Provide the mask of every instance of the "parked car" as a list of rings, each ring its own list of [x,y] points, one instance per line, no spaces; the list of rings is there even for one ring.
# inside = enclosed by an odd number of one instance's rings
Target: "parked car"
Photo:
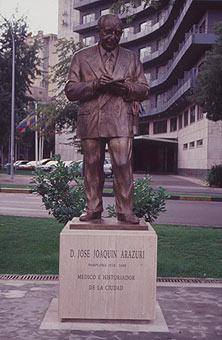
[[[111,160],[109,158],[105,158],[104,163],[104,169],[105,177],[112,177],[113,173]]]
[[[58,162],[59,161],[51,160],[49,161],[45,164],[38,165],[37,168],[39,168],[43,170],[44,171],[49,171],[53,170],[56,166]]]
[[[73,166],[75,163],[75,161],[64,161],[65,165],[68,169],[70,171]]]
[[[82,178],[84,174],[83,165],[84,167],[83,161],[79,161],[78,164],[78,172],[79,176],[82,176]]]
[[[19,169],[19,166],[22,165],[29,163],[28,162],[28,160],[18,160],[14,162],[14,167],[15,169]]]
[[[109,158],[105,158],[104,162],[104,166],[103,166],[105,177],[112,177],[113,173],[111,161]],[[84,169],[83,161],[80,161],[79,164],[78,173],[81,177],[82,175],[83,177],[84,171],[83,167]]]
[[[43,159],[39,161],[31,161],[26,164],[20,166],[19,169],[24,170],[35,170],[36,167],[42,165],[46,164],[48,162],[52,160],[48,158],[47,159]]]

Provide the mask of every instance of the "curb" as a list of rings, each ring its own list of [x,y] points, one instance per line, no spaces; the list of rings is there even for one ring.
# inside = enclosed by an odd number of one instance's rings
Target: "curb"
[[[217,202],[222,202],[222,197],[208,196],[201,196],[195,195],[197,196],[181,195],[172,195],[167,197],[167,199],[171,200],[175,200],[194,201],[198,201]],[[0,188],[0,192],[5,193],[13,193],[28,194],[32,194],[33,192],[33,190],[32,189],[20,188]],[[115,196],[111,193],[103,193],[103,197],[113,197]]]
[[[25,194],[29,194],[33,193],[33,190],[32,189],[20,188],[0,188],[0,192],[5,193],[16,193]]]
[[[195,195],[197,196],[181,195],[169,195],[167,198],[167,199],[172,200],[179,200],[196,201],[200,201],[217,202],[222,202],[222,197],[208,196],[201,196]],[[103,197],[113,197],[115,196],[111,193],[103,193]]]
[[[208,196],[201,196],[195,195],[197,196],[181,195],[171,195],[170,197],[169,195],[167,199],[174,200],[194,201],[199,201],[216,202],[222,202],[222,197]]]

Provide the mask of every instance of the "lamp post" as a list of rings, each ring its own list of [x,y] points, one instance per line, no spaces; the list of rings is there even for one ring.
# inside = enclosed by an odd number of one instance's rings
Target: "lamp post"
[[[11,98],[11,141],[10,146],[11,150],[10,153],[10,159],[11,167],[10,171],[11,179],[14,179],[14,121],[15,113],[14,109],[15,105],[15,42],[14,35],[10,22],[1,14],[0,13],[1,16],[7,24],[8,25],[12,40],[12,75]]]

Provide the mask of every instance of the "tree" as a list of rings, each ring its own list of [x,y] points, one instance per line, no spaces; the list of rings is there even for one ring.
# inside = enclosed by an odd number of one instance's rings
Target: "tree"
[[[11,20],[3,19],[0,25],[0,99],[0,141],[1,145],[8,145],[9,143],[11,114],[11,92],[12,70],[12,33],[15,41],[15,125],[26,116],[25,109],[28,102],[32,99],[30,93],[30,87],[37,74],[39,74],[38,66],[40,61],[37,56],[39,45],[38,41],[36,39],[33,44],[28,44],[26,39],[27,37],[27,27],[26,18],[22,17],[18,19],[13,15]]]
[[[74,39],[67,40],[66,38],[62,38],[57,40],[56,51],[58,61],[52,68],[52,75],[49,81],[56,82],[58,90],[55,100],[47,104],[42,105],[38,105],[38,129],[41,129],[44,135],[46,136],[52,132],[50,131],[55,131],[60,134],[65,129],[73,132],[76,127],[77,118],[78,104],[69,102],[66,97],[64,93],[64,86],[67,80],[69,68],[72,58],[73,54],[84,46],[81,42],[77,43],[74,42]]]
[[[210,51],[207,51],[204,60],[203,64],[201,66],[195,82],[195,86],[193,95],[191,98],[191,100],[202,106],[205,112],[207,112],[207,119],[214,121],[222,120],[222,20],[215,25],[215,33],[217,36],[216,42]]]
[[[52,71],[53,77],[51,77],[49,81],[56,82],[58,90],[55,101],[54,102],[39,108],[41,115],[39,115],[38,124],[40,128],[44,129],[46,134],[48,133],[48,130],[54,130],[58,133],[64,132],[64,130],[68,130],[68,132],[73,132],[76,127],[78,107],[78,102],[71,103],[68,101],[64,93],[64,85],[67,80],[68,72],[71,62],[73,54],[85,46],[82,42],[76,43],[72,38],[69,40],[63,38],[57,40],[56,53],[58,58],[58,62],[52,67]],[[125,0],[116,0],[110,10],[115,11],[121,5],[122,10],[127,12],[128,8]],[[144,8],[150,5],[154,6],[158,6],[162,4],[165,0],[142,0],[142,3],[144,3]],[[134,7],[137,0],[130,0],[130,7]]]
[[[148,7],[152,7],[156,9],[165,3],[166,3],[172,0],[129,0],[131,1],[125,0],[114,0],[113,4],[111,7],[111,11],[119,11],[121,14],[125,12],[126,14],[127,12],[128,16],[127,20],[129,21],[133,20],[134,16],[131,12],[131,9],[135,8],[137,5],[141,3],[142,6],[143,4],[144,9]]]

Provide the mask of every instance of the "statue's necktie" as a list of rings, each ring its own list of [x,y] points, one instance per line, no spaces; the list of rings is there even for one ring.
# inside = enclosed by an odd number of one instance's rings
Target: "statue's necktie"
[[[111,53],[106,52],[105,57],[106,58],[105,61],[105,68],[108,74],[111,75],[112,75],[113,71],[114,63],[114,55]]]

